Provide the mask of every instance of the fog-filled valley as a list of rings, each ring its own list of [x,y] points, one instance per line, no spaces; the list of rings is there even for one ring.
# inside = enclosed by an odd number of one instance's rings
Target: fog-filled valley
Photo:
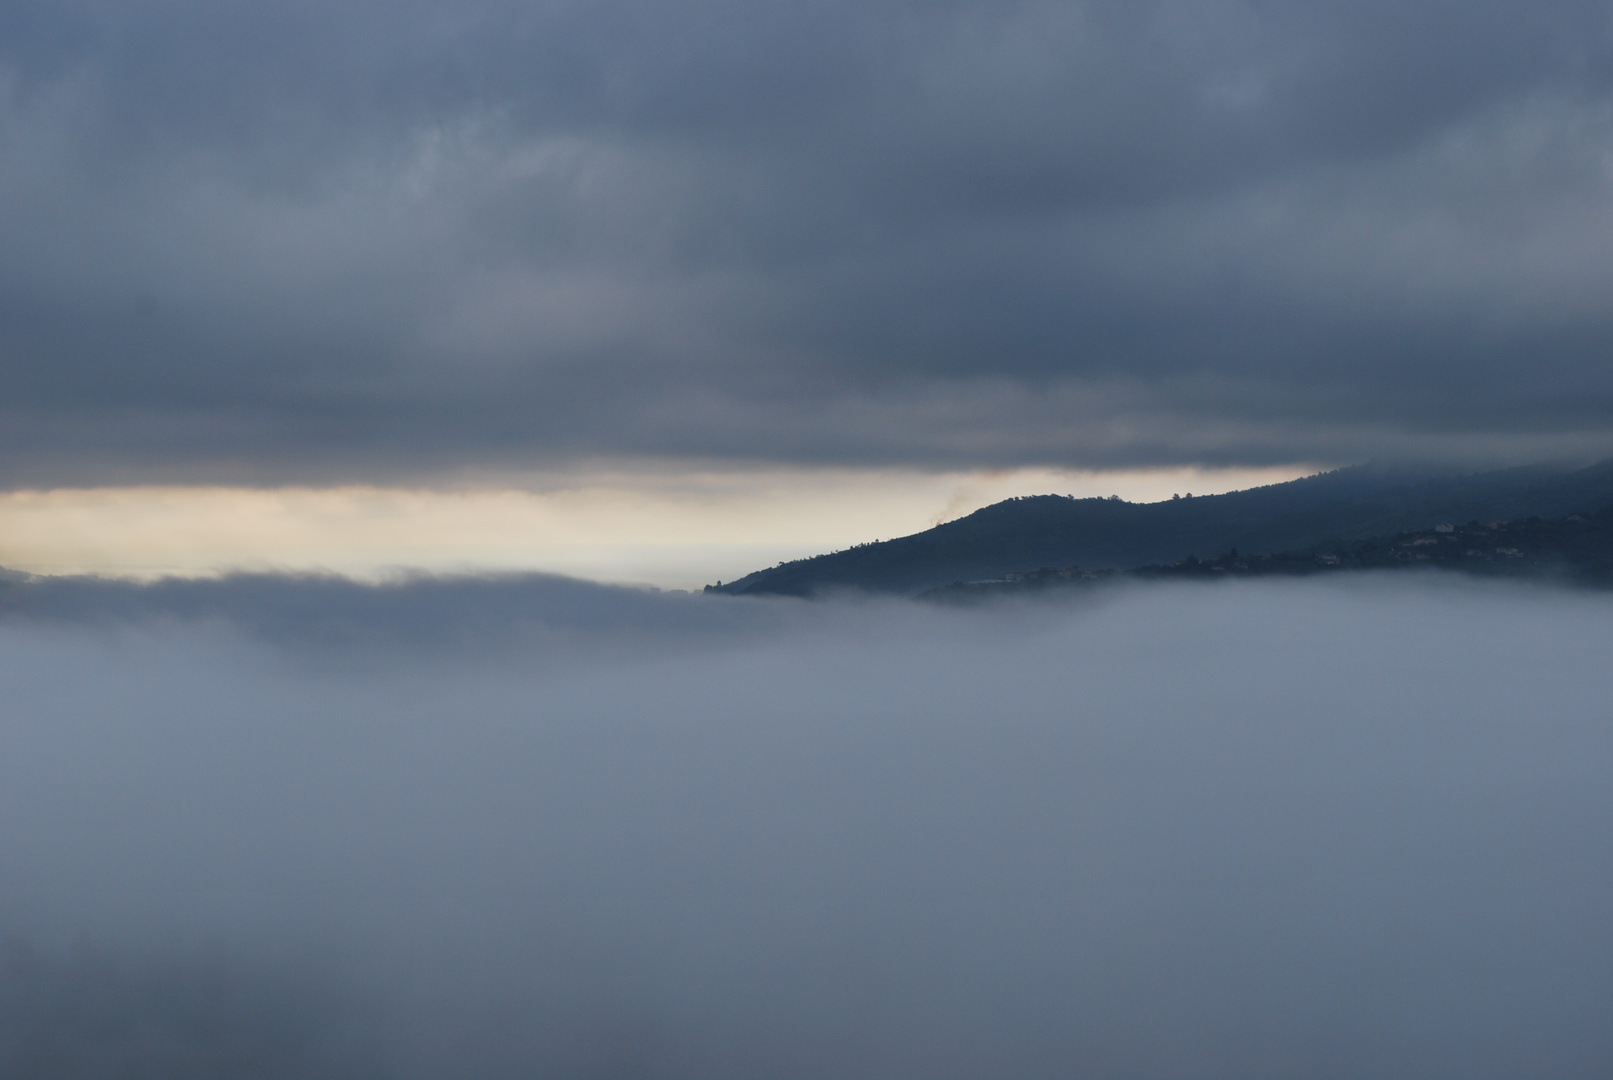
[[[1613,796],[1613,608],[1606,595],[1510,584],[1363,576],[1328,581],[1119,584],[1048,602],[952,609],[895,601],[813,602],[658,594],[545,578],[402,581],[380,589],[325,579],[244,578],[141,587],[86,580],[10,584],[0,598],[0,1075],[24,1077],[572,1077],[583,1078],[1488,1077],[1589,1075],[1609,1061]]]

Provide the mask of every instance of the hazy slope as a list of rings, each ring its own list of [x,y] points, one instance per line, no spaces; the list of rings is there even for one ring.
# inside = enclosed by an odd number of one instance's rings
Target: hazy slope
[[[1277,485],[1213,496],[1140,504],[1111,499],[1079,499],[1050,495],[1008,500],[918,534],[792,562],[756,572],[720,587],[725,593],[807,595],[838,588],[904,593],[1045,566],[1125,567],[1174,562],[1190,554],[1211,554],[1233,548],[1262,553],[1427,527],[1442,521],[1562,515],[1613,503],[1612,461],[1581,469],[1535,466],[1459,477],[1437,477],[1371,466],[1343,469]]]

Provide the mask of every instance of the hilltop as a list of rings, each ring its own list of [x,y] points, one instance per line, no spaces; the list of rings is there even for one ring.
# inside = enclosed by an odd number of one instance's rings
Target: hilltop
[[[1238,550],[1251,556],[1350,545],[1372,538],[1431,528],[1443,522],[1563,518],[1613,503],[1613,460],[1584,468],[1534,466],[1446,477],[1371,465],[1341,469],[1284,483],[1230,493],[1139,504],[1116,499],[1045,495],[1009,499],[920,533],[781,564],[707,590],[726,594],[811,596],[840,589],[912,596],[957,582],[997,579],[1040,567],[1079,566],[1097,570],[1176,565],[1190,557]]]

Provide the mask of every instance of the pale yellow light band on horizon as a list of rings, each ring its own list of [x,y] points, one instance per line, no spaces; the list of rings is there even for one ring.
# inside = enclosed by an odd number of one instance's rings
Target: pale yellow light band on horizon
[[[1101,473],[1048,470],[930,474],[890,471],[822,471],[609,475],[568,478],[543,490],[510,487],[443,490],[371,487],[285,488],[130,487],[20,491],[0,494],[0,566],[40,574],[91,573],[135,578],[205,575],[237,570],[326,571],[368,578],[410,568],[437,572],[548,571],[601,580],[684,588],[735,577],[778,561],[917,532],[1008,497],[1028,494],[1119,495],[1132,501],[1157,501],[1179,491],[1209,494],[1287,480],[1316,470],[1310,466],[1256,470],[1183,469]]]

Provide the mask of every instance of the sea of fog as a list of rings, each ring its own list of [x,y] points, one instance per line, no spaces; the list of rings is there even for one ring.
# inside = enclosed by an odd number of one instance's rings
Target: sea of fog
[[[1403,577],[1324,582],[1116,586],[1048,602],[956,610],[909,603],[772,601],[655,594],[542,578],[404,581],[384,588],[266,577],[137,587],[85,580],[7,586],[0,599],[0,1075],[10,1078],[457,1078],[945,1080],[949,1078],[1568,1077],[1600,1074],[1613,1046],[1613,596]]]

